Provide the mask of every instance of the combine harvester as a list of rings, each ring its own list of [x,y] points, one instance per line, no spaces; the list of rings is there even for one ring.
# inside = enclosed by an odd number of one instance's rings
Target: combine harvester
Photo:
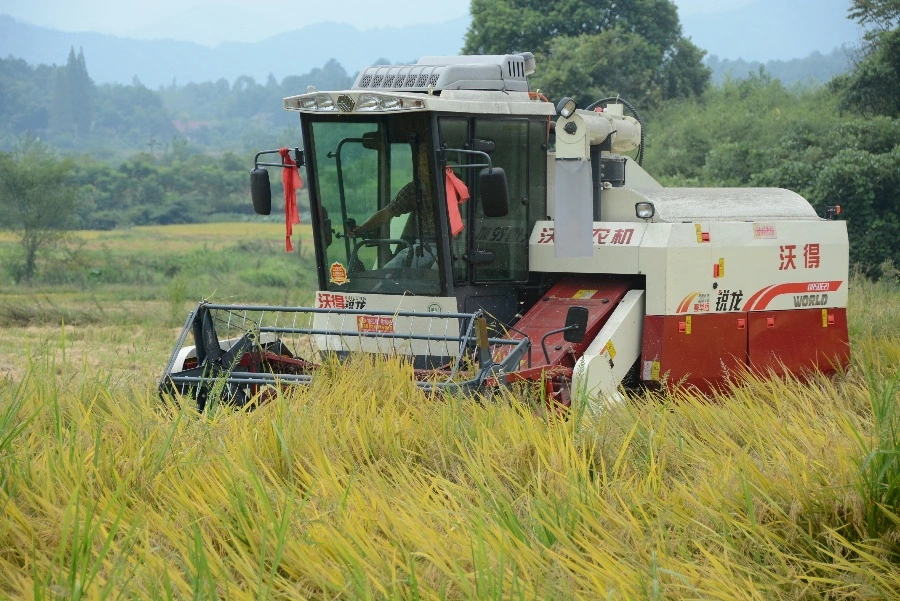
[[[304,149],[259,152],[251,178],[254,209],[262,215],[270,212],[272,195],[266,166],[284,169],[289,234],[297,165],[306,167],[319,285],[313,307],[245,306],[202,302],[188,318],[160,382],[162,391],[193,395],[202,411],[212,390],[239,406],[281,385],[310,382],[325,357],[361,352],[408,356],[422,388],[471,392],[528,380],[565,407],[575,398],[598,404],[617,397],[622,385],[688,386],[707,391],[723,386],[735,372],[798,373],[808,370],[832,372],[848,365],[848,241],[845,223],[834,219],[839,207],[830,207],[821,219],[805,199],[789,190],[769,188],[664,188],[641,167],[644,143],[640,118],[628,102],[607,98],[581,110],[567,97],[554,106],[528,85],[536,63],[530,53],[497,56],[424,57],[414,66],[375,66],[362,71],[350,91],[309,92],[284,99],[284,109],[300,113]]]

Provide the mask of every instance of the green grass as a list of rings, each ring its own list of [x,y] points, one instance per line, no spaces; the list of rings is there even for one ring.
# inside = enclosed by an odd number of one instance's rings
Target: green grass
[[[21,378],[26,360],[45,357],[61,358],[64,347],[67,354],[66,370],[76,375],[86,369],[106,370],[116,382],[147,382],[157,378],[189,310],[204,298],[227,302],[244,302],[297,305],[310,304],[316,284],[310,226],[295,228],[294,245],[302,252],[284,253],[284,226],[256,222],[137,227],[126,230],[76,232],[66,244],[43,257],[37,279],[28,285],[14,285],[9,273],[0,270],[0,377]],[[12,236],[0,234],[0,257],[15,257],[16,248]],[[60,332],[65,330],[66,346],[62,346]]]
[[[116,312],[116,303],[164,301],[168,304],[194,302],[204,297],[280,302],[291,299],[294,304],[311,301],[316,282],[311,232],[308,225],[300,226],[293,239],[300,252],[284,253],[284,228],[274,224],[233,223],[138,227],[125,230],[74,232],[67,241],[42,257],[36,278],[29,285],[13,283],[11,270],[0,272],[0,284],[6,292],[0,296],[0,326],[46,323],[50,318],[72,316],[84,319],[91,313],[94,322],[113,323],[118,318],[134,320],[144,307]],[[18,250],[13,239],[7,235],[0,238],[0,256],[7,259],[7,267],[15,262]],[[30,310],[36,300],[42,307],[35,311]]]
[[[507,395],[493,402],[429,398],[412,384],[408,367],[394,361],[359,358],[342,369],[328,368],[312,386],[285,393],[254,412],[163,407],[154,386],[177,332],[171,315],[194,284],[193,278],[156,293],[137,283],[84,291],[76,287],[40,286],[0,297],[0,304],[23,298],[35,314],[0,329],[0,367],[10,366],[0,381],[0,599],[310,599],[371,598],[398,599],[895,599],[900,591],[900,519],[898,515],[898,388],[900,384],[900,291],[895,280],[873,282],[853,277],[849,311],[853,358],[850,370],[831,378],[742,381],[714,400],[683,394],[636,397],[601,414],[548,420],[527,403]],[[283,288],[255,290],[279,303]],[[188,256],[196,249],[184,246],[170,254]],[[227,281],[243,287],[242,276],[230,274]],[[124,241],[116,253],[132,252]]]

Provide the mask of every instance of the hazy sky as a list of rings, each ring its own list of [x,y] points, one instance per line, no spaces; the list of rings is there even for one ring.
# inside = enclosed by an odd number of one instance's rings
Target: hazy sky
[[[268,36],[322,21],[346,22],[361,29],[377,27],[443,22],[468,15],[469,2],[462,0],[418,0],[414,2],[391,0],[342,0],[338,2],[285,0],[226,0],[219,2],[204,0],[153,0],[138,2],[115,0],[0,0],[0,12],[31,24],[69,31],[88,31],[132,37],[170,37],[211,45],[224,41],[257,41]],[[721,12],[751,4],[753,0],[675,0],[681,15]]]

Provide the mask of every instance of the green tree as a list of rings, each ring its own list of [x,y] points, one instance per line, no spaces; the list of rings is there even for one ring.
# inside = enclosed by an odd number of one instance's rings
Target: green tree
[[[896,28],[900,15],[900,0],[851,0],[851,7],[848,12],[848,18],[855,20],[861,25],[866,26],[870,25],[875,26],[876,31],[887,31]]]
[[[42,141],[28,136],[18,142],[11,152],[0,154],[0,210],[3,216],[0,226],[13,231],[18,239],[22,255],[21,266],[12,274],[17,281],[30,281],[35,273],[39,253],[51,246],[76,225],[79,195],[74,187],[67,184],[74,165],[70,159],[58,159],[54,151]]]
[[[864,37],[863,43],[857,54],[855,67],[852,73],[834,79],[830,85],[831,89],[841,95],[844,102],[844,108],[857,109],[869,114],[879,114],[900,117],[900,26],[900,0],[852,0],[848,17],[869,28]]]
[[[705,53],[683,37],[675,4],[669,0],[599,0],[591,3],[575,0],[471,0],[472,22],[466,36],[463,52],[473,54],[500,54],[518,51],[532,51],[539,60],[538,70],[532,78],[535,85],[551,96],[580,96],[583,105],[599,97],[619,94],[644,106],[657,104],[664,100],[700,94],[708,84],[711,71],[700,62]]]
[[[76,139],[87,137],[91,130],[94,108],[94,100],[96,92],[95,86],[87,71],[86,64],[82,50],[76,55],[73,47],[71,48],[65,68],[57,68],[53,97],[53,111],[51,115],[51,124],[57,132],[73,134]]]
[[[82,138],[90,134],[94,113],[94,99],[96,92],[94,83],[88,73],[83,51],[80,47],[79,52],[74,62],[67,64],[71,98],[75,111],[74,120],[77,137]]]
[[[841,218],[847,222],[851,264],[858,264],[877,277],[881,263],[900,254],[900,120],[882,115],[843,114],[838,110],[839,100],[825,88],[787,88],[763,71],[743,81],[728,81],[705,92],[700,102],[688,98],[647,116],[649,131],[646,166],[664,185],[779,187],[793,190],[808,199],[820,216],[828,205],[841,205]]]

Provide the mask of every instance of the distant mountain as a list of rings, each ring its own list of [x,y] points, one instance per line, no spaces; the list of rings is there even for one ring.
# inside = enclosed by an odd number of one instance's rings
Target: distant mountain
[[[318,23],[256,42],[228,42],[215,47],[170,39],[134,39],[87,32],[65,32],[26,24],[0,14],[0,56],[15,56],[33,64],[64,64],[70,48],[83,48],[89,72],[96,83],[131,83],[135,76],[149,88],[194,82],[215,81],[222,78],[232,81],[245,74],[264,82],[271,73],[278,80],[320,67],[333,57],[351,74],[383,58],[392,63],[415,61],[423,55],[458,55],[471,17],[465,16],[444,23],[360,30],[346,24]],[[785,81],[806,79],[825,80],[843,68],[833,49],[854,46],[861,34],[856,24],[846,17],[850,0],[744,0],[740,7],[703,13],[681,11],[682,28],[695,44],[709,52],[707,59],[719,82],[729,70],[737,78],[765,63],[771,73]],[[162,31],[173,37],[188,37],[191,33],[191,11],[186,12],[178,18],[147,24],[144,38]],[[247,36],[258,36],[261,21],[256,19],[244,29]]]
[[[735,60],[758,61],[785,60],[808,56],[811,52],[829,53],[836,47],[857,45],[861,34],[858,25],[847,18],[850,0],[750,0],[735,8],[703,13],[682,11],[680,17],[683,30],[696,45],[719,57]]]
[[[350,74],[383,58],[393,63],[414,61],[425,55],[454,55],[459,53],[470,18],[464,17],[440,24],[419,25],[400,28],[382,28],[360,31],[346,24],[324,23],[310,25],[289,33],[280,34],[256,43],[225,43],[213,48],[189,42],[169,40],[136,40],[101,34],[64,32],[25,24],[5,15],[0,15],[0,56],[13,56],[34,64],[64,64],[71,47],[83,49],[90,76],[97,83],[131,83],[136,76],[146,86],[151,88],[178,83],[213,81],[223,78],[232,81],[243,74],[264,82],[270,73],[280,80],[287,76],[307,72],[335,58]]]
[[[724,59],[714,55],[705,58],[704,63],[712,69],[712,83],[721,83],[727,79],[746,79],[750,73],[758,74],[761,67],[768,74],[786,84],[801,83],[823,83],[851,69],[851,51],[845,48],[837,48],[827,55],[816,51],[804,58],[786,60],[776,60],[766,62]]]

